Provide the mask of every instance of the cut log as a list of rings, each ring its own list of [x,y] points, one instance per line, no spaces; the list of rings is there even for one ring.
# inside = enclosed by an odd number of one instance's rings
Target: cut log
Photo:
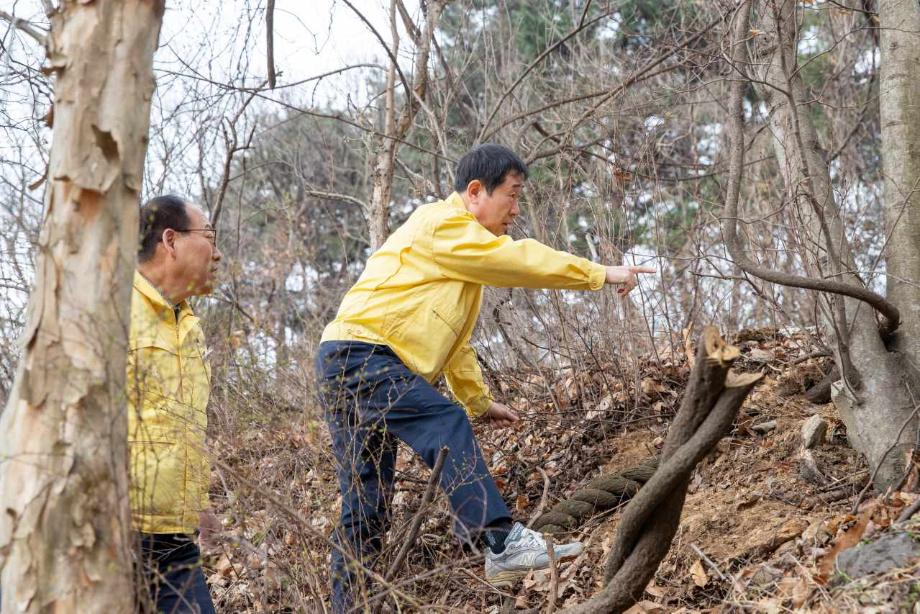
[[[731,426],[744,400],[763,375],[758,373],[737,374],[730,372],[730,366],[740,355],[738,348],[727,344],[713,327],[707,327],[703,332],[693,370],[680,408],[669,430],[658,469],[625,508],[619,526],[616,540],[608,558],[605,574],[605,587],[587,602],[563,610],[570,614],[594,614],[624,611],[638,601],[668,550],[678,525],[691,474],[697,463],[705,457]]]

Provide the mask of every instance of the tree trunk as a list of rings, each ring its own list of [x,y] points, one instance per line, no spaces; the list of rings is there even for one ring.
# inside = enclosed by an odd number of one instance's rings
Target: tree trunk
[[[768,105],[776,155],[797,220],[803,264],[812,276],[838,279],[854,286],[864,286],[856,267],[839,208],[835,200],[828,165],[809,111],[805,86],[798,71],[796,3],[792,0],[770,0],[762,6],[767,32],[773,33],[775,44],[764,70],[762,93]],[[917,425],[910,396],[904,384],[908,378],[902,358],[887,350],[879,332],[875,312],[870,306],[855,299],[830,295],[825,313],[825,332],[835,338],[837,360],[844,377],[838,389],[838,406],[853,446],[866,456],[875,476],[875,486],[881,490],[900,481],[904,473],[906,452],[913,447]],[[883,139],[883,150],[898,146]]]
[[[390,57],[385,94],[383,130],[374,153],[373,187],[371,200],[366,216],[368,221],[370,245],[372,250],[378,249],[388,237],[388,220],[396,158],[399,145],[404,140],[423,101],[428,85],[428,64],[431,47],[443,7],[443,1],[430,2],[425,9],[425,28],[420,33],[404,14],[404,23],[417,48],[414,76],[410,91],[405,91],[406,99],[397,123],[396,116],[396,77],[399,69],[395,62],[399,54],[400,42],[396,19],[397,1],[391,0],[389,12],[392,46],[389,52]]]
[[[370,248],[376,251],[388,237],[388,222],[389,206],[391,199],[395,157],[397,145],[395,96],[396,78],[396,63],[391,59],[387,73],[384,101],[383,135],[378,140],[378,144],[375,154],[375,164],[373,174],[373,189],[368,215]],[[399,47],[399,35],[396,23],[396,0],[391,0],[389,13],[392,41],[391,54],[393,58],[398,57]]]
[[[3,614],[25,612],[133,613],[133,589],[127,485],[127,422],[124,387],[131,284],[137,247],[138,202],[148,135],[150,99],[154,88],[152,62],[164,9],[162,0],[101,0],[86,2],[64,1],[52,16],[47,52],[49,69],[55,75],[54,132],[48,171],[49,178],[23,355],[7,407],[0,418],[0,560]]]
[[[879,98],[882,140],[886,218],[889,234],[887,260],[887,297],[901,308],[904,322],[897,333],[895,347],[906,354],[913,365],[920,365],[920,258],[920,196],[916,193],[920,186],[920,73],[917,69],[920,64],[920,7],[915,0],[881,0],[879,10],[881,22],[880,41],[881,61]]]

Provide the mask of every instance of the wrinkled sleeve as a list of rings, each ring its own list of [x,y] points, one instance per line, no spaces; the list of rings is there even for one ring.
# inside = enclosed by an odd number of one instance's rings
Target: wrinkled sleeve
[[[555,250],[533,239],[514,240],[507,236],[496,237],[467,214],[457,212],[439,221],[433,231],[432,245],[433,257],[444,276],[466,282],[502,287],[586,290],[598,290],[604,285],[606,274],[604,266],[565,252]]]
[[[491,393],[483,380],[482,374],[475,352],[468,342],[460,348],[453,356],[444,370],[444,375],[452,393],[465,409],[471,418],[479,417],[487,411],[493,400]]]

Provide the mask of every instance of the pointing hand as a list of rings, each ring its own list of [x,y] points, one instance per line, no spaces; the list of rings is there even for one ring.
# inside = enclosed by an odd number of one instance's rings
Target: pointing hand
[[[606,283],[622,285],[617,291],[621,296],[625,296],[629,292],[637,285],[637,274],[649,274],[658,272],[655,268],[642,266],[606,266]]]

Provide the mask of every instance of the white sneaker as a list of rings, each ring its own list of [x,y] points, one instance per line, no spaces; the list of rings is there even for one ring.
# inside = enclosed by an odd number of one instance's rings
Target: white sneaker
[[[521,523],[515,523],[505,542],[505,549],[499,554],[494,554],[489,548],[485,548],[485,575],[488,582],[495,586],[510,586],[523,577],[532,569],[545,569],[549,567],[550,561],[546,542],[541,533],[525,528]],[[583,546],[579,541],[566,544],[553,544],[556,562],[575,558],[583,552]]]

